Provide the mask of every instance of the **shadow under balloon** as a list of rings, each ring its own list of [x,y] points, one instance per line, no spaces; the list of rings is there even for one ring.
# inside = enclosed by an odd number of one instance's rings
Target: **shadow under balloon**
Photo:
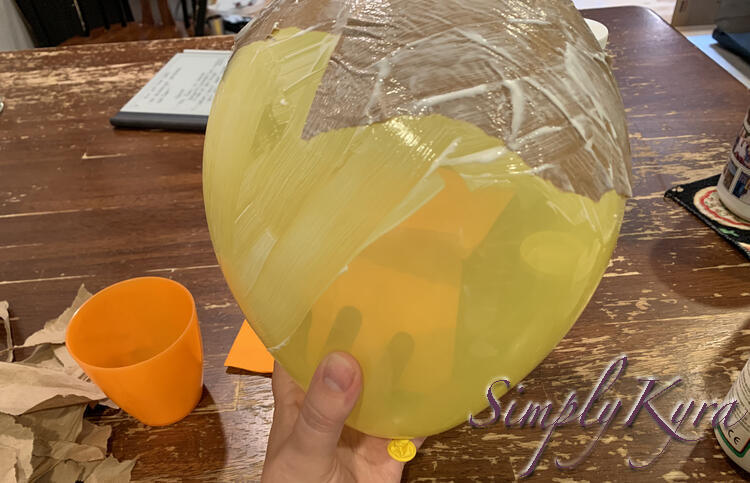
[[[678,247],[674,246],[674,239],[660,239],[649,252],[649,263],[655,277],[664,283],[670,290],[695,302],[708,306],[724,308],[741,308],[750,307],[750,296],[734,296],[728,293],[721,293],[723,287],[730,287],[736,294],[750,292],[748,278],[750,267],[720,267],[732,262],[716,258],[706,259],[706,249],[683,244]],[[737,254],[737,264],[747,261]],[[696,276],[685,275],[686,270],[696,274]],[[679,264],[680,270],[670,269]],[[724,242],[717,237],[717,244]]]
[[[672,291],[695,303],[721,309],[735,310],[750,307],[750,297],[738,295],[748,292],[748,276],[750,269],[742,266],[730,267],[734,262],[738,265],[747,262],[738,252],[734,258],[714,256],[703,247],[682,243],[677,247],[672,239],[660,239],[649,253],[650,266],[655,277]],[[687,385],[701,387],[706,400],[723,401],[738,373],[742,369],[750,355],[747,349],[750,345],[750,317],[744,314],[737,314],[736,325],[731,327],[732,320],[724,320],[721,326],[717,326],[717,341],[730,324],[730,335],[716,348],[716,340],[707,340],[700,350],[710,352],[705,363],[700,364],[699,373],[680,375],[688,377]],[[744,476],[745,472],[728,457],[719,446],[711,425],[705,425],[700,433],[702,439],[694,445],[688,456],[685,464],[689,466],[691,461],[704,461],[727,466]],[[690,352],[689,357],[696,362],[704,358],[700,353]],[[717,235],[715,244],[721,252],[725,252],[721,246],[724,242]],[[681,270],[670,270],[674,265],[679,265]],[[686,272],[696,274],[696,276],[686,276]]]
[[[728,394],[732,384],[750,357],[750,316],[744,314],[738,318],[736,329],[732,330],[726,341],[718,348],[709,349],[715,354],[704,366],[705,370],[702,376],[706,385],[706,391],[712,399],[720,401]]]
[[[715,351],[715,355],[704,365],[707,369],[701,376],[706,387],[707,399],[712,399],[716,401],[723,401],[724,397],[728,394],[733,383],[750,356],[748,349],[750,345],[750,316],[745,315],[726,341]],[[694,446],[689,456],[692,461],[710,461],[715,464],[723,457],[723,462],[735,470],[736,474],[746,478],[746,471],[725,455],[719,444],[710,425],[704,428],[701,435],[703,439]],[[730,422],[736,421],[735,416],[731,416]]]
[[[738,323],[736,329],[731,332],[729,337],[722,345],[720,349],[713,349],[715,355],[705,366],[708,370],[707,378],[711,380],[712,384],[711,389],[718,390],[723,393],[715,396],[722,398],[728,392],[731,382],[729,376],[735,372],[741,370],[750,356],[750,322],[750,315],[744,314],[737,317]]]

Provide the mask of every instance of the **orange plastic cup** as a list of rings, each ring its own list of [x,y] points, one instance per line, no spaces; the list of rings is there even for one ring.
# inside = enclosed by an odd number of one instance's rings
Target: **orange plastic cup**
[[[183,285],[169,279],[157,277],[144,277],[126,280],[103,289],[82,305],[74,315],[67,329],[66,342],[69,352],[85,372],[107,395],[125,411],[147,425],[160,426],[171,424],[185,417],[195,408],[202,394],[202,371],[203,353],[199,326],[193,297]]]

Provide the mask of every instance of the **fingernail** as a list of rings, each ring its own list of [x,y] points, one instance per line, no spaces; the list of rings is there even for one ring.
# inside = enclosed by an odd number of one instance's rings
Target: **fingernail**
[[[350,388],[353,382],[356,374],[356,370],[349,359],[337,353],[332,353],[327,357],[326,364],[323,375],[323,382],[331,389],[338,392],[344,392]]]

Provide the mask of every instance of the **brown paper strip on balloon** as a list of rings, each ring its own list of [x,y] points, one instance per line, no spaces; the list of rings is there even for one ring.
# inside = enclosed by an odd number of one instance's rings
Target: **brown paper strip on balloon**
[[[504,140],[536,173],[564,191],[571,191],[597,200],[612,188],[620,195],[631,196],[630,151],[622,101],[604,52],[572,2],[556,0],[475,0],[468,3],[461,0],[394,0],[387,2],[332,0],[321,2],[299,2],[295,0],[275,0],[238,38],[237,47],[268,37],[277,29],[289,26],[309,26],[308,30],[327,31],[340,37],[318,89],[303,132],[305,140],[321,133],[347,127],[368,125],[405,115],[423,116],[435,113],[474,124],[491,136]],[[465,101],[482,97],[482,103]],[[580,176],[580,172],[591,172],[592,176]]]

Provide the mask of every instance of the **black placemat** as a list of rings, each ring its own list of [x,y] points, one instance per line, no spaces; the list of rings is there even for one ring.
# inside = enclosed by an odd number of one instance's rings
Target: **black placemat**
[[[725,208],[720,200],[716,191],[716,187],[720,174],[705,179],[682,185],[676,186],[665,192],[665,197],[674,200],[696,216],[749,259],[750,259],[750,223],[738,217]]]

